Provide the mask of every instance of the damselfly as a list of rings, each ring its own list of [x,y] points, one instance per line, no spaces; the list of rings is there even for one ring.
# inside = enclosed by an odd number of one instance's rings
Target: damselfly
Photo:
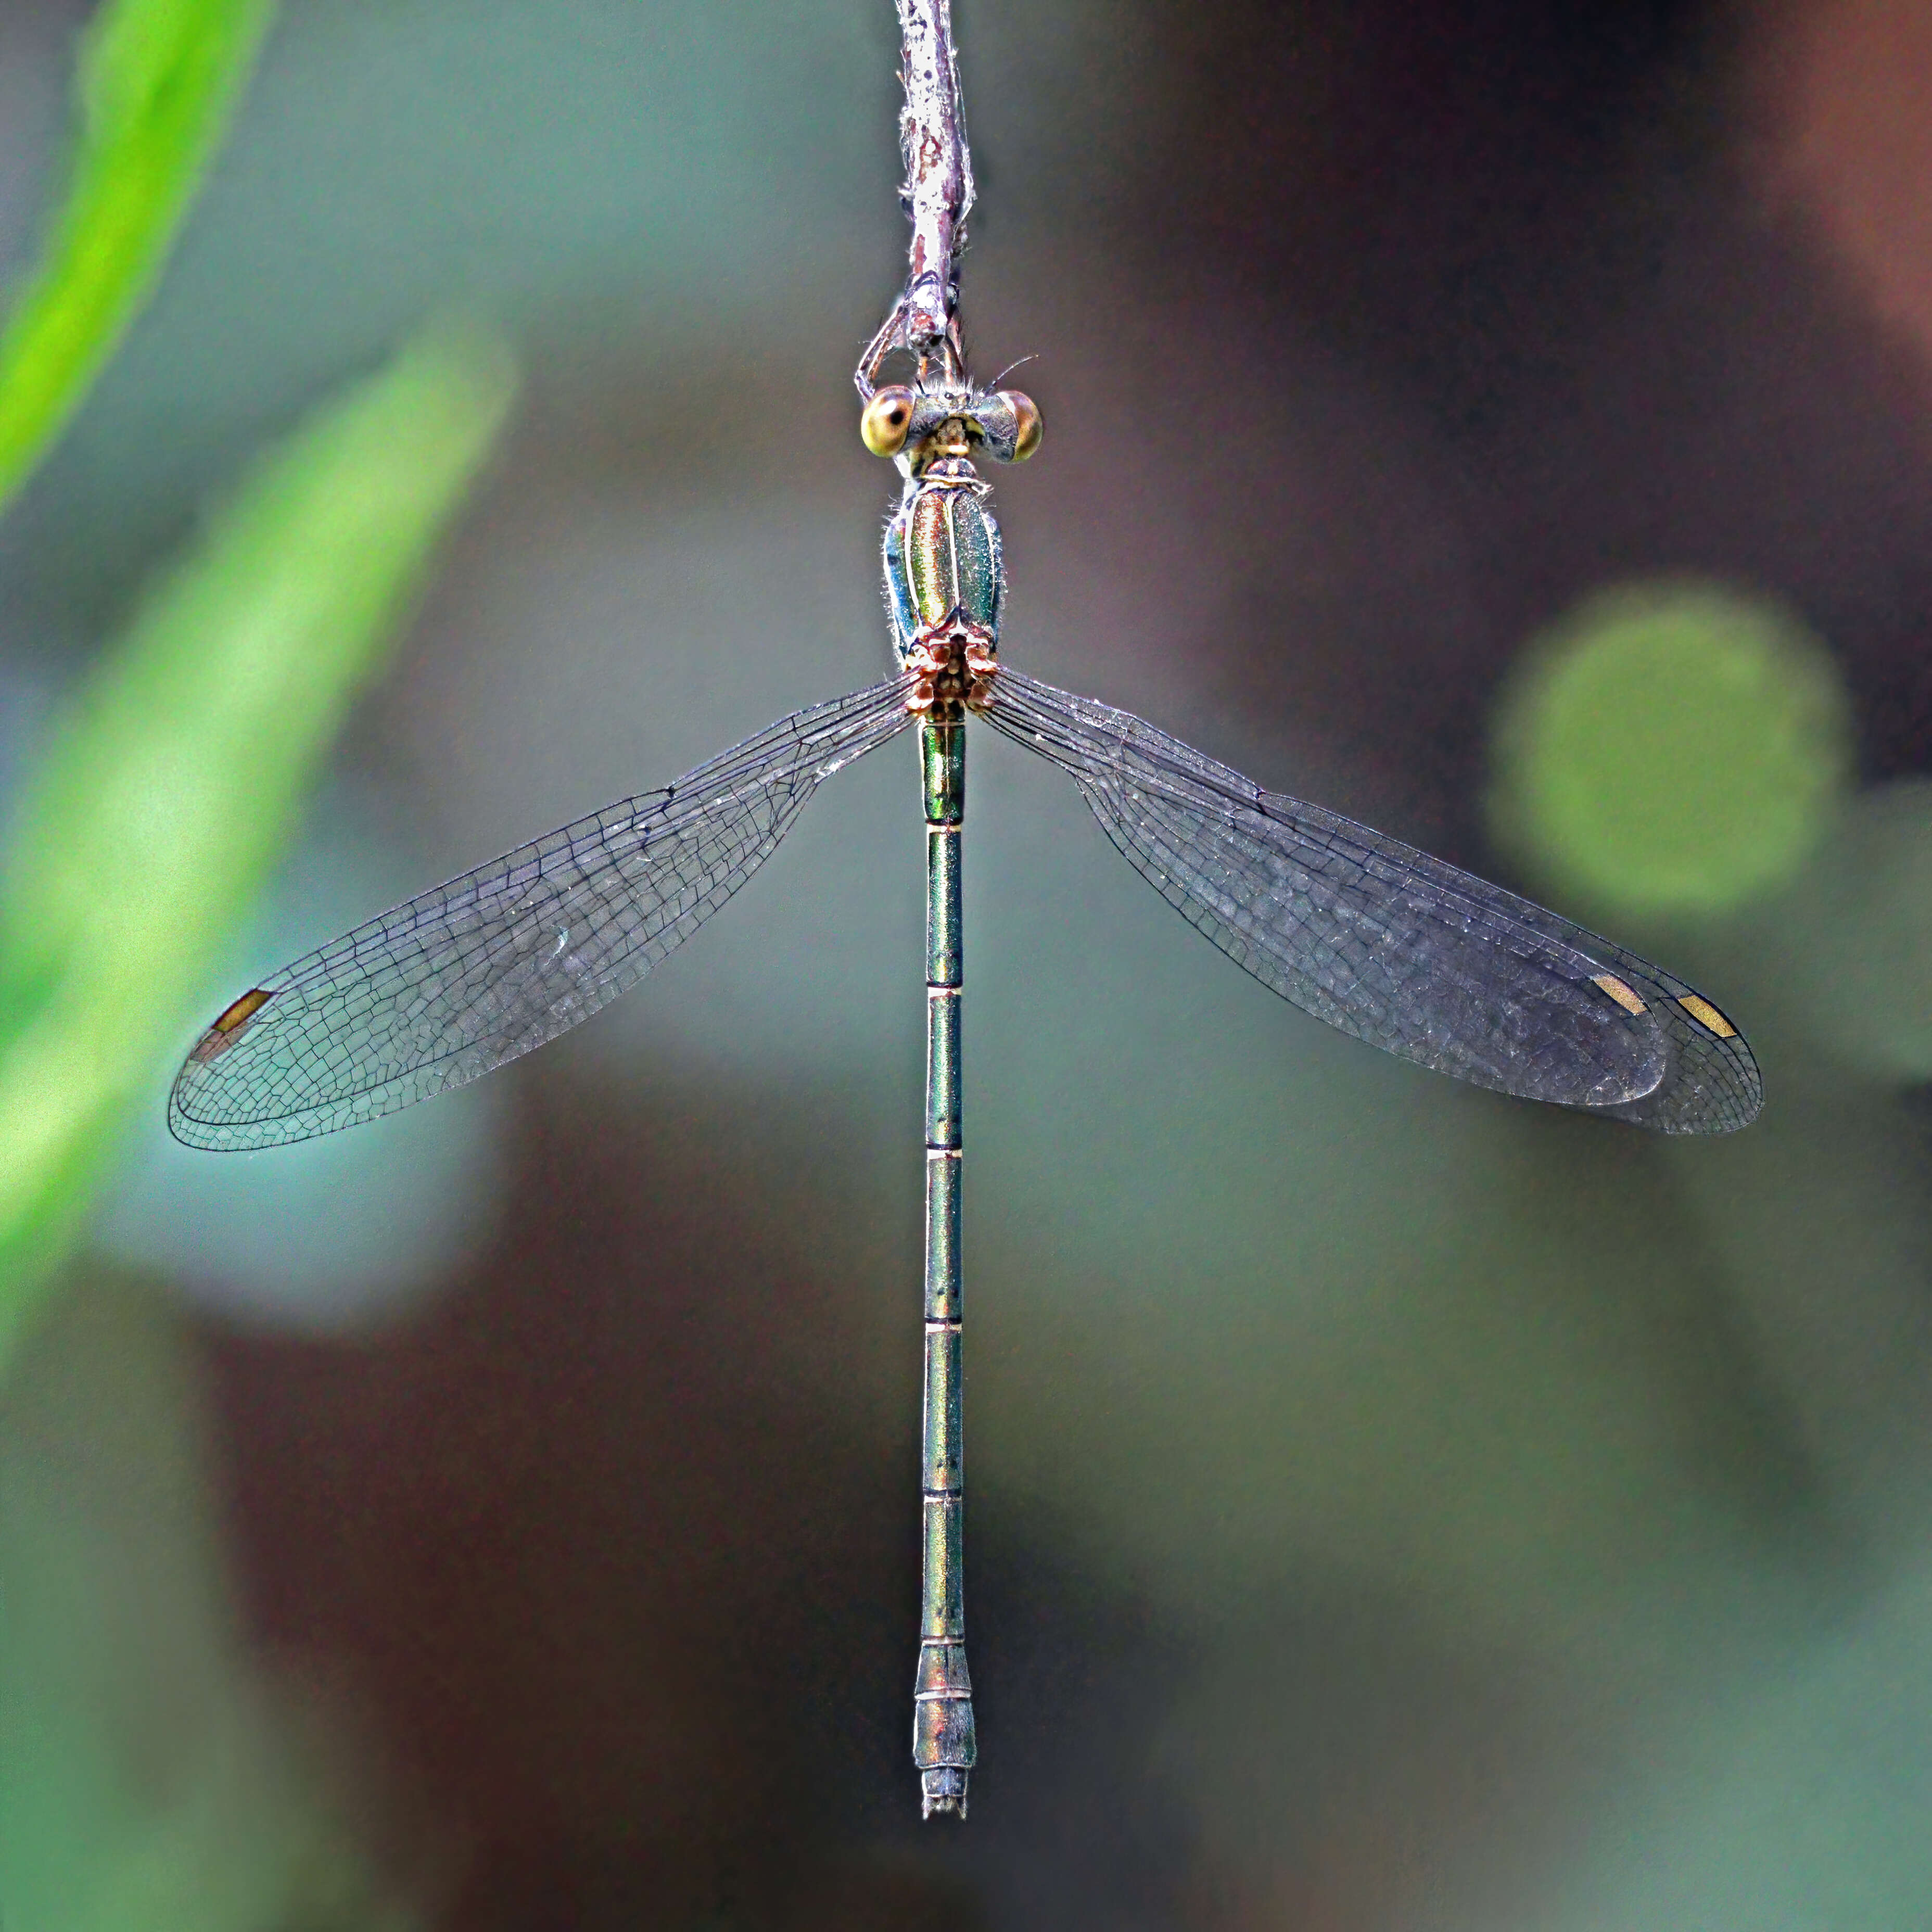
[[[193,1047],[172,1089],[169,1122],[178,1139],[210,1150],[261,1149],[367,1120],[470,1081],[573,1028],[646,974],[725,902],[772,852],[821,780],[905,731],[917,730],[928,849],[923,1586],[914,1739],[926,1810],[964,1813],[976,1744],[963,1618],[961,1364],[962,861],[967,722],[976,718],[1066,772],[1120,852],[1186,920],[1262,982],[1314,1016],[1384,1051],[1478,1086],[1607,1115],[1667,1134],[1728,1132],[1750,1121],[1762,1102],[1758,1071],[1744,1039],[1715,1005],[1674,976],[1548,910],[1322,808],[1268,790],[1139,718],[1010,669],[999,656],[1005,579],[999,532],[976,460],[1024,461],[1040,443],[1040,413],[1023,394],[977,388],[964,372],[951,255],[971,194],[944,0],[899,0],[907,46],[908,198],[916,226],[912,278],[857,372],[867,447],[896,461],[904,484],[885,536],[884,579],[896,670],[866,689],[788,716],[662,790],[622,801],[422,894],[290,964],[224,1010]],[[916,379],[879,387],[884,360],[909,351]]]

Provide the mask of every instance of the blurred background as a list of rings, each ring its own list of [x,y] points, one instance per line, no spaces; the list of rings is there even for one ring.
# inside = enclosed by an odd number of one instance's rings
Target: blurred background
[[[982,1754],[967,1826],[920,1826],[908,1747],[916,1596],[922,835],[905,742],[828,784],[772,864],[644,989],[550,1050],[465,1093],[328,1142],[246,1157],[191,1155],[166,1140],[157,1083],[86,1248],[0,1392],[0,1904],[12,1928],[1170,1928],[1318,1932],[1844,1932],[1932,1920],[1932,14],[1877,0],[1766,4],[957,0],[980,194],[964,292],[982,379],[1018,358],[1047,424],[1040,458],[996,482],[1012,582],[1004,652],[1030,672],[1144,713],[1226,760],[1534,893],[1695,980],[1750,1034],[1770,1100],[1747,1133],[1684,1144],[1451,1085],[1328,1034],[1204,946],[1119,860],[1057,772],[976,733],[968,849],[968,1593]],[[277,884],[180,1036],[276,965],[410,892],[884,672],[877,533],[896,478],[860,446],[849,369],[901,279],[893,11],[885,0],[290,0],[157,299],[0,536],[0,782],[250,453],[436,310],[495,318],[525,365],[521,412],[381,683],[361,706]],[[26,261],[58,174],[81,5],[0,4],[0,260]]]

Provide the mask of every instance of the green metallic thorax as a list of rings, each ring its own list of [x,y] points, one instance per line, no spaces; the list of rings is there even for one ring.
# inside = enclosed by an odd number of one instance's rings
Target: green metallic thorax
[[[975,476],[969,461],[955,460],[933,466],[908,482],[886,530],[884,557],[886,592],[898,652],[902,660],[908,656],[919,634],[938,627],[956,614],[996,641],[1005,586],[1000,535],[987,502],[990,488]]]

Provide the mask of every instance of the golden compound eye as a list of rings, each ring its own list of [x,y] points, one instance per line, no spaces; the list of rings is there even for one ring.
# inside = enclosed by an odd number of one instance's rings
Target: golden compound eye
[[[879,388],[864,407],[860,426],[861,439],[871,452],[884,458],[895,456],[903,447],[914,413],[914,398],[912,391],[903,386],[892,386]]]
[[[1000,392],[1000,398],[1013,410],[1018,427],[1012,461],[1018,462],[1028,460],[1038,449],[1043,430],[1039,410],[1029,397],[1019,392]]]

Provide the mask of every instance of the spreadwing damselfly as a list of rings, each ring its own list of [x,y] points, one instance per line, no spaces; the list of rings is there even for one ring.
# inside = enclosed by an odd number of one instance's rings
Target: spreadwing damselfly
[[[1724,1133],[1747,1124],[1762,1104],[1759,1074],[1746,1041],[1715,1004],[1672,975],[1557,914],[1323,808],[1269,790],[1135,716],[1033,679],[1001,657],[1006,569],[981,461],[1024,462],[1040,444],[1040,412],[1019,392],[976,386],[968,374],[958,310],[957,250],[973,194],[946,0],[899,0],[908,104],[903,130],[914,240],[907,286],[860,364],[862,438],[902,473],[884,556],[894,668],[879,682],[784,718],[661,789],[620,801],[420,895],[292,963],[227,1006],[189,1052],[170,1099],[170,1126],[189,1145],[230,1151],[279,1145],[368,1120],[470,1081],[572,1028],[646,976],[730,898],[772,852],[820,782],[903,733],[916,735],[927,841],[925,1398],[922,1450],[923,1581],[914,1742],[926,1811],[964,1814],[976,1744],[964,1628],[962,1346],[962,845],[968,724],[986,724],[1065,772],[1121,854],[1201,934],[1273,992],[1330,1025],[1423,1067],[1504,1094],[1601,1114],[1666,1134]],[[879,380],[893,356],[907,358],[904,381]]]

